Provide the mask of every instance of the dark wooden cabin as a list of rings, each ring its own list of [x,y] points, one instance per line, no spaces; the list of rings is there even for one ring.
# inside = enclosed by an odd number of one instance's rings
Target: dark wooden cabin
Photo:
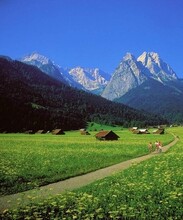
[[[159,130],[153,131],[153,134],[164,134],[164,129],[162,128],[157,129]]]
[[[96,139],[101,140],[118,140],[119,136],[112,131],[101,131],[95,135]]]
[[[39,130],[35,133],[38,134],[44,134],[48,132],[44,130],[43,130]]]
[[[64,131],[61,129],[56,129],[52,131],[52,134],[55,135],[65,135]]]
[[[80,131],[80,134],[83,135],[89,135],[91,134],[87,131]]]

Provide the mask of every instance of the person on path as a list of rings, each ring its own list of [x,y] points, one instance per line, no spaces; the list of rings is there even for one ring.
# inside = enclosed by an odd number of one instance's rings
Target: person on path
[[[159,149],[159,143],[156,139],[155,144],[156,150],[158,153]]]
[[[152,142],[149,142],[148,147],[149,152],[150,154],[153,150],[153,147]]]
[[[158,145],[158,152],[161,153],[162,151],[162,144],[159,140]]]

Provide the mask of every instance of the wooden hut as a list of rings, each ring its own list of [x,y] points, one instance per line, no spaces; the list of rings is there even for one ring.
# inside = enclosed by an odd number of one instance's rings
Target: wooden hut
[[[118,140],[119,136],[112,131],[101,131],[95,135],[96,139],[101,140]]]
[[[150,134],[151,133],[147,130],[149,129],[139,129],[139,133],[140,132],[139,134]]]
[[[64,131],[61,129],[56,129],[52,131],[52,134],[55,135],[65,135]]]
[[[39,130],[35,133],[38,134],[44,134],[48,131],[43,130]]]
[[[83,135],[89,135],[91,134],[87,131],[80,131],[80,134]]]
[[[146,129],[136,129],[138,130],[133,130],[133,133],[136,134],[150,134],[150,132]]]
[[[154,131],[153,130],[153,134],[164,134],[164,129],[162,128],[160,128]]]
[[[137,128],[139,127],[134,127],[130,128],[130,132],[131,130],[132,132],[139,129]]]
[[[140,131],[138,129],[136,130],[131,131],[134,133],[132,134],[140,134]]]

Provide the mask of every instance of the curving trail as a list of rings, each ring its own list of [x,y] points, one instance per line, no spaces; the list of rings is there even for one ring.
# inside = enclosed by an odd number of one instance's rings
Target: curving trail
[[[36,189],[23,192],[6,196],[0,197],[0,212],[2,212],[6,209],[9,209],[16,208],[19,206],[25,205],[29,203],[34,201],[38,201],[41,199],[47,198],[50,196],[56,195],[64,192],[67,191],[79,188],[83,186],[91,183],[97,180],[101,179],[128,168],[133,164],[140,163],[140,162],[161,154],[154,152],[153,153],[133,159],[114,165],[95,171],[86,174],[61,181],[44,186],[42,186]],[[179,138],[175,137],[174,141],[163,147],[162,152],[166,152],[169,148],[177,143],[178,139]]]

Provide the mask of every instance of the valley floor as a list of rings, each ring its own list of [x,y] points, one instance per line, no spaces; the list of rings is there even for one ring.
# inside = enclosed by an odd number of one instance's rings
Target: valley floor
[[[7,209],[17,208],[17,207],[28,204],[33,202],[37,202],[42,199],[48,198],[50,196],[56,195],[65,191],[70,190],[76,189],[100,179],[104,178],[122,170],[126,169],[134,164],[135,164],[153,157],[160,154],[159,153],[155,152],[154,152],[153,153],[133,159],[114,165],[83,175],[75,177],[63,181],[36,188],[38,189],[30,190],[25,192],[4,196],[0,197],[0,212],[4,212]],[[179,137],[175,137],[174,141],[163,147],[163,151],[161,152],[166,152],[170,147],[177,143]]]

